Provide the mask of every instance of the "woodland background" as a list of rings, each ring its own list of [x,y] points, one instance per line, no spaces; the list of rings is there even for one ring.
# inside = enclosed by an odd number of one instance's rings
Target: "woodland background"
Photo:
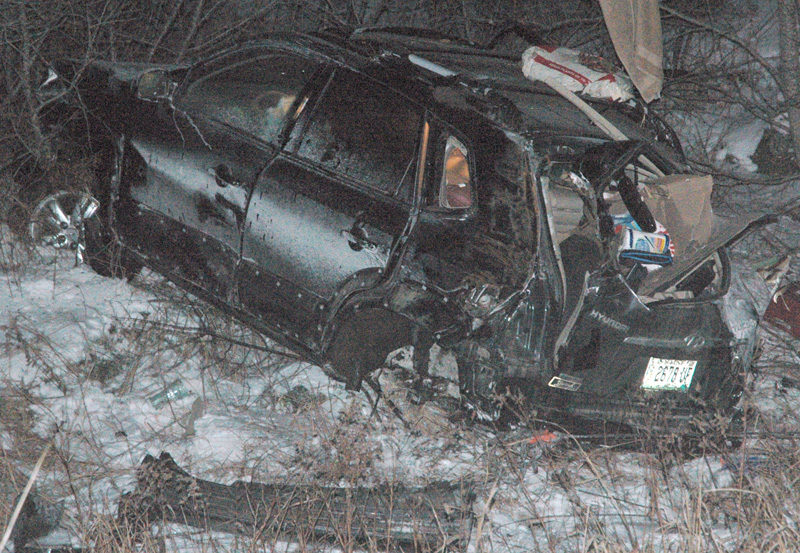
[[[28,179],[51,179],[62,172],[58,141],[41,122],[42,107],[34,92],[45,77],[48,62],[63,56],[85,61],[96,59],[179,62],[201,57],[220,49],[276,31],[312,31],[330,27],[393,26],[427,27],[485,45],[499,32],[511,26],[543,43],[570,46],[616,59],[596,0],[482,2],[477,0],[329,0],[313,2],[298,0],[4,0],[0,9],[0,171],[3,192],[21,186],[14,174],[24,168]],[[654,103],[652,109],[668,116],[674,112],[699,113],[733,108],[746,111],[764,123],[771,168],[764,167],[762,173],[794,173],[798,165],[791,160],[791,138],[800,144],[800,62],[798,56],[798,8],[795,0],[779,0],[773,7],[773,25],[779,25],[780,44],[765,50],[758,28],[743,34],[740,22],[765,9],[755,0],[666,0],[661,3],[666,81],[662,100]],[[708,171],[717,146],[686,138],[692,160]]]

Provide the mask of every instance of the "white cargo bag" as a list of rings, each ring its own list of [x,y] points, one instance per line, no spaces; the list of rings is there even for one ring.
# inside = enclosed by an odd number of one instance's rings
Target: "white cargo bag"
[[[613,68],[610,64],[601,58],[563,47],[532,46],[522,54],[523,72],[528,79],[547,83],[554,80],[573,92],[587,95],[596,98],[618,101],[627,101],[633,97],[633,86],[629,77]]]

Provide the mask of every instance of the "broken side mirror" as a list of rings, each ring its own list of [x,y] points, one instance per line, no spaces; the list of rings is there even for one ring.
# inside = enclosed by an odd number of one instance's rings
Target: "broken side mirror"
[[[139,77],[136,92],[137,98],[147,101],[155,101],[170,98],[176,87],[176,83],[169,78],[168,72],[162,69],[153,69],[145,72]]]

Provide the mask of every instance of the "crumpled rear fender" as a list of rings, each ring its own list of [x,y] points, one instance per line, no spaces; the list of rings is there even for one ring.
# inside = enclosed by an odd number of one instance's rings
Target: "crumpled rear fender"
[[[747,371],[751,366],[756,345],[758,327],[770,302],[774,292],[753,267],[741,261],[731,261],[731,283],[728,293],[716,301],[722,313],[724,319],[733,336],[732,342],[733,362],[743,371]]]

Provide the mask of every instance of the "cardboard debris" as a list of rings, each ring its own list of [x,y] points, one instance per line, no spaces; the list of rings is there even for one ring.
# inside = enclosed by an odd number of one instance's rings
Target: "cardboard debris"
[[[740,219],[727,219],[714,216],[712,220],[713,224],[709,233],[710,237],[705,243],[700,244],[694,249],[676,254],[676,258],[671,265],[649,273],[642,281],[637,291],[638,295],[645,297],[664,290],[681,279],[690,271],[721,248],[729,246],[752,230],[773,222],[776,218],[772,215],[754,215]],[[678,249],[681,244],[677,244]]]
[[[664,176],[644,187],[643,198],[654,218],[665,226],[675,252],[673,264],[647,274],[637,292],[642,296],[649,296],[656,292],[662,291],[677,281],[693,268],[722,248],[732,244],[751,230],[775,221],[774,215],[755,215],[731,219],[714,216],[711,206],[711,195],[713,180],[711,176],[687,175]]]
[[[610,0],[599,0],[606,24],[617,54],[631,79],[646,103],[659,98],[663,84],[663,55],[662,34],[658,0],[632,0],[628,1]]]
[[[712,176],[686,175],[677,174],[663,177],[644,187],[643,198],[654,218],[662,223],[666,228],[678,259],[683,255],[695,249],[709,240],[713,226],[713,215],[711,205],[711,194],[713,186]]]

